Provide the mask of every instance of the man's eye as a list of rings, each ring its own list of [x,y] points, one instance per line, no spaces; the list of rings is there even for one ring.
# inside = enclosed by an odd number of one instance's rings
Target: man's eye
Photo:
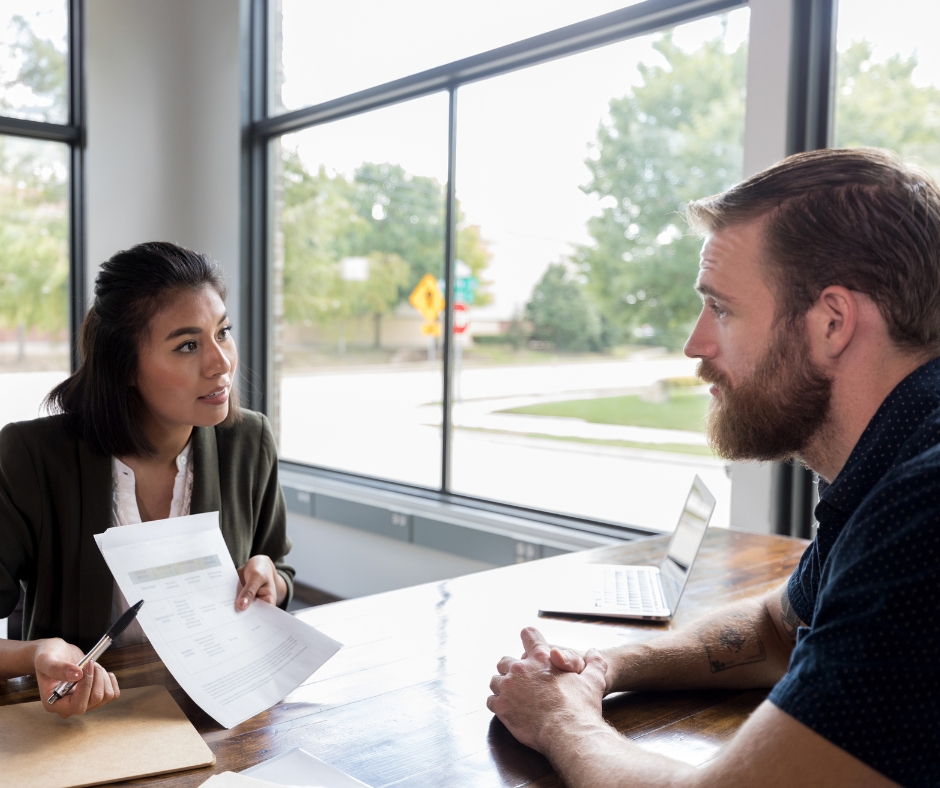
[[[710,304],[710,308],[713,313],[716,317],[720,318],[724,317],[727,313],[722,307],[714,303]]]

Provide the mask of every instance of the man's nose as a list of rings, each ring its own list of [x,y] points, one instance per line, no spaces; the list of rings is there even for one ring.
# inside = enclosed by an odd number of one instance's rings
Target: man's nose
[[[711,339],[707,324],[707,317],[703,309],[689,337],[684,346],[683,351],[686,356],[692,358],[710,358],[714,353],[714,343]]]

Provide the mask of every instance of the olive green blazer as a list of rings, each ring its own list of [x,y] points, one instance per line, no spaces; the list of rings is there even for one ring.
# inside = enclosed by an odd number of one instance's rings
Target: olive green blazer
[[[0,619],[11,614],[18,600],[21,585],[25,591],[23,638],[61,637],[87,651],[109,627],[114,580],[93,538],[113,525],[113,486],[111,457],[95,453],[69,428],[68,417],[59,415],[6,425],[0,432]],[[237,567],[256,554],[270,555],[288,586],[288,601],[292,597],[294,570],[282,561],[292,546],[286,534],[286,507],[277,476],[276,446],[268,421],[263,415],[245,410],[242,421],[230,427],[194,428],[192,439],[194,477],[191,514],[219,511],[221,532]]]

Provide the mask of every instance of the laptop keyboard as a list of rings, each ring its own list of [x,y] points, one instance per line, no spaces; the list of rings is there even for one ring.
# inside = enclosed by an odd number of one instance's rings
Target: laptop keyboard
[[[606,567],[603,574],[603,586],[595,588],[595,606],[609,609],[613,608],[622,613],[634,615],[658,615],[662,613],[664,606],[659,585],[651,576],[650,572],[630,566],[625,567]]]

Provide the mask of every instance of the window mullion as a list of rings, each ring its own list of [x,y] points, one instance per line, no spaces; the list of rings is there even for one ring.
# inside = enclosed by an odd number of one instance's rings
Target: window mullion
[[[86,137],[85,129],[84,16],[84,0],[69,0],[69,58],[68,62],[69,106],[69,124],[78,131],[78,138],[70,144],[69,201],[69,324],[71,367],[73,371],[78,368],[80,361],[80,331],[86,307],[86,278],[85,189],[84,156]]]
[[[445,253],[445,305],[443,355],[442,438],[441,490],[447,493],[451,488],[452,432],[453,369],[454,363],[453,304],[458,215],[456,203],[456,184],[455,179],[456,161],[457,107],[457,87],[452,87],[449,92],[448,137],[448,175],[446,200]]]

